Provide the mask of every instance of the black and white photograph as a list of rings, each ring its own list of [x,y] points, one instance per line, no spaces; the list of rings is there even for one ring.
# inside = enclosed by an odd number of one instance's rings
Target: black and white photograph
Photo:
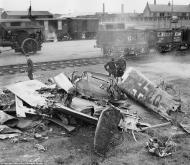
[[[0,165],[190,165],[190,0],[185,0],[0,0]]]

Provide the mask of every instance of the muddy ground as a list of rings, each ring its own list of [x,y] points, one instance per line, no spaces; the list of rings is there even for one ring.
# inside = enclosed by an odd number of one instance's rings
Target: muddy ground
[[[176,152],[165,158],[159,158],[148,153],[145,148],[145,144],[148,139],[153,136],[157,136],[167,138],[174,134],[176,130],[173,126],[170,126],[152,130],[145,133],[135,133],[138,142],[135,142],[130,133],[124,133],[124,140],[116,147],[111,149],[105,158],[101,158],[95,155],[93,151],[93,141],[95,128],[96,127],[84,124],[80,125],[74,132],[67,134],[64,129],[56,125],[49,124],[45,131],[40,131],[48,136],[47,140],[40,140],[35,139],[28,142],[21,142],[14,143],[10,140],[0,140],[0,162],[8,163],[13,162],[13,163],[26,162],[41,162],[48,165],[61,164],[84,165],[95,165],[99,164],[104,165],[175,165],[190,165],[190,138],[187,136],[181,136],[173,139],[177,144]],[[190,56],[182,56],[184,57],[176,56],[164,56],[162,57],[155,57],[139,61],[129,61],[126,65],[132,66],[139,70],[152,81],[158,84],[162,79],[171,84],[175,85],[176,88],[180,90],[180,94],[184,104],[184,111],[188,112],[190,100]],[[106,73],[103,68],[103,64],[94,66],[69,68],[62,70],[50,71],[36,72],[34,77],[44,82],[49,78],[61,72],[64,72],[68,74],[75,70],[81,72],[85,70],[97,72]],[[146,122],[153,124],[165,122],[162,118],[135,104],[131,107],[131,111],[137,111],[144,120]],[[19,81],[27,80],[26,74],[19,74],[8,76],[0,77],[1,87]],[[38,151],[34,146],[36,144],[42,144],[47,150],[43,152]],[[31,138],[33,135],[31,132]]]

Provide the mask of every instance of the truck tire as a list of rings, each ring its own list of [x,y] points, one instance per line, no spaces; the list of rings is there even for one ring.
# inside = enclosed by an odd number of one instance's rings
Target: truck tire
[[[38,48],[38,44],[36,40],[32,38],[27,38],[23,40],[21,45],[21,49],[22,53],[26,55],[26,54],[30,53],[35,54],[37,52]]]

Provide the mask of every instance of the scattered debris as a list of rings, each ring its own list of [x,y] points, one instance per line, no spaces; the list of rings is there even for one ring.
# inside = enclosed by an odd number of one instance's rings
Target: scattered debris
[[[45,118],[48,120],[52,121],[52,122],[57,124],[62,127],[69,132],[70,132],[74,131],[76,127],[64,124],[61,120],[49,118]]]
[[[57,107],[53,110],[61,112],[65,114],[70,115],[74,117],[82,120],[87,122],[91,124],[97,124],[98,119],[92,116],[84,114],[84,113],[76,111],[77,110],[72,109],[61,104],[57,104],[59,103],[55,104],[56,106]]]
[[[15,133],[13,134],[0,134],[0,139],[5,140],[3,139],[8,139],[19,136],[21,135],[19,133]]]
[[[46,152],[45,151],[47,150],[43,145],[39,144],[35,144],[35,149],[36,147],[38,151]]]
[[[17,133],[22,133],[20,130],[11,128],[5,125],[0,125],[0,134],[4,134]]]
[[[190,134],[190,118],[188,117],[184,117],[182,121],[179,123],[183,130],[188,133]]]
[[[30,129],[35,127],[41,123],[41,121],[37,120],[36,121],[31,119],[25,118],[18,118],[18,123],[16,125],[17,128],[25,130],[23,129],[27,130],[25,129]]]
[[[11,140],[11,143],[18,143],[19,142],[19,138],[15,137],[14,136]]]
[[[15,97],[16,107],[16,111],[17,117],[26,117],[26,113],[31,114],[36,114],[35,110],[33,108],[29,108],[23,105],[23,101],[16,96]]]
[[[7,113],[4,112],[0,110],[0,124],[5,124],[7,122],[11,120],[16,120],[18,119],[14,119],[16,118],[12,116],[7,114]]]
[[[149,129],[153,129],[163,127],[171,125],[171,122],[167,122],[165,123],[159,124],[147,127],[143,128],[142,128],[138,131],[144,131]]]
[[[181,102],[176,101],[175,98],[162,89],[158,88],[144,76],[133,68],[127,68],[121,79],[117,80],[100,73],[85,72],[81,75],[73,73],[71,78],[69,78],[63,73],[60,74],[51,79],[51,85],[46,85],[37,80],[26,81],[7,86],[4,94],[0,96],[5,99],[0,101],[0,106],[3,111],[0,111],[0,139],[12,138],[15,137],[12,141],[14,144],[22,139],[27,141],[28,137],[15,138],[21,134],[21,131],[9,127],[16,127],[23,131],[30,130],[32,133],[32,137],[38,139],[47,139],[48,137],[43,135],[42,130],[47,130],[45,122],[52,122],[64,128],[65,132],[69,133],[75,130],[79,123],[78,121],[82,121],[88,124],[96,125],[96,128],[94,140],[94,149],[99,155],[104,156],[113,143],[115,136],[121,134],[123,130],[126,132],[131,131],[134,140],[137,141],[134,131],[139,132],[169,125],[173,123],[173,119],[170,115],[170,112],[175,113],[180,107]],[[150,124],[142,122],[140,116],[135,112],[130,110],[130,105],[127,98],[130,97],[152,111],[156,112],[169,121],[169,122],[152,126]],[[164,157],[170,155],[175,146],[170,140],[162,144],[158,139],[152,138],[147,144],[148,151],[155,154],[160,157]],[[190,133],[190,124],[185,120],[179,124],[187,133]],[[47,151],[41,144],[36,144],[35,147],[40,151]],[[13,116],[9,115],[8,110],[11,106],[15,106]],[[6,99],[6,92],[11,97]],[[7,121],[12,121],[12,123],[10,122],[8,126]]]
[[[42,135],[38,133],[35,133],[34,137],[38,139],[43,137],[42,136]]]
[[[4,111],[7,109],[11,109],[11,108],[15,103],[15,99],[14,101],[15,97],[14,99],[15,95],[13,93],[5,89],[4,89],[2,93],[0,93],[0,109]]]
[[[146,143],[146,147],[148,150],[148,152],[155,154],[155,155],[160,157],[164,157],[168,156],[172,154],[172,152],[174,152],[176,148],[176,143],[175,143],[169,139],[165,142],[161,142],[158,138],[150,138],[148,142]]]

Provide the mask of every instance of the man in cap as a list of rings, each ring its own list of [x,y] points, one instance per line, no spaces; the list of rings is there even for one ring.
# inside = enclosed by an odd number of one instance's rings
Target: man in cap
[[[126,60],[122,57],[120,57],[115,63],[117,71],[116,73],[117,73],[116,77],[122,77],[125,71],[126,67]]]
[[[27,65],[27,70],[28,76],[30,80],[33,80],[33,62],[30,58],[29,55],[26,55]]]
[[[115,62],[113,57],[111,60],[112,61],[110,61],[106,64],[104,66],[105,70],[109,73],[109,76],[112,76],[112,74],[115,78],[116,74],[116,67]]]

